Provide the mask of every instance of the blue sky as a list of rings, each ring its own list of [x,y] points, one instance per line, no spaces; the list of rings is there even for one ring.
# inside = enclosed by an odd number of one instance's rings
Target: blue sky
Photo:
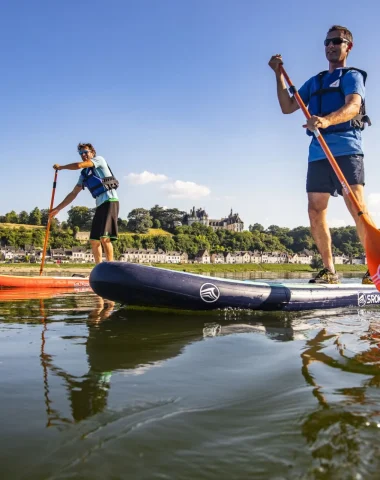
[[[348,26],[355,36],[350,64],[368,71],[367,109],[374,125],[364,132],[367,180],[366,193],[375,220],[380,226],[380,193],[377,142],[380,132],[379,63],[377,59],[379,4],[374,2],[335,1],[314,3],[273,1],[259,3],[252,0],[100,0],[30,1],[9,0],[2,3],[0,22],[2,96],[0,124],[4,180],[0,200],[0,213],[49,207],[54,163],[64,164],[79,161],[75,148],[79,141],[92,142],[100,155],[104,156],[120,181],[120,216],[126,218],[130,210],[137,207],[149,208],[156,204],[188,210],[193,206],[205,208],[212,219],[228,215],[231,208],[239,213],[246,225],[257,223],[292,227],[308,225],[305,188],[308,140],[302,127],[304,118],[299,111],[290,116],[281,115],[277,100],[274,75],[267,64],[271,54],[282,53],[288,73],[297,86],[326,67],[323,40],[330,25],[337,23]],[[333,226],[353,224],[342,199],[331,199],[329,219]],[[60,171],[55,199],[60,202],[76,183],[77,172]],[[81,192],[73,205],[93,206],[93,200],[88,192]],[[58,216],[65,219],[68,208]]]

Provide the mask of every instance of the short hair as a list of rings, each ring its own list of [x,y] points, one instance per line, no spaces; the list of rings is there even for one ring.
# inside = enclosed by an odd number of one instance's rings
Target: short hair
[[[343,32],[344,35],[346,39],[353,43],[353,36],[350,30],[346,27],[339,25],[334,25],[332,26],[331,26],[327,33],[327,34],[332,32],[333,31],[338,31]]]
[[[84,148],[88,148],[94,155],[95,157],[96,155],[96,151],[92,144],[90,143],[79,143],[77,147],[78,152],[79,151]]]

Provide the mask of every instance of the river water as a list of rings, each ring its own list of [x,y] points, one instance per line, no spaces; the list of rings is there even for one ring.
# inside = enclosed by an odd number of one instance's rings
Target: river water
[[[177,480],[234,479],[378,479],[380,468],[380,310],[344,309],[290,313],[231,311],[185,314],[180,312],[128,309],[104,301],[89,291],[32,293],[29,299],[15,289],[13,293],[0,291],[0,470],[2,479],[169,479]]]

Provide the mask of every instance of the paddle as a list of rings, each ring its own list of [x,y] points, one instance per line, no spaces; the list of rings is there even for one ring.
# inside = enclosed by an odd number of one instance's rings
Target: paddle
[[[345,178],[341,170],[319,130],[317,129],[313,131],[324,152],[340,182],[344,191],[351,202],[356,209],[365,231],[365,248],[368,267],[373,281],[380,292],[380,233],[372,223],[367,214],[363,212],[353,192]],[[308,120],[311,116],[297,90],[291,81],[283,66],[280,66],[281,72],[289,86],[289,90],[294,96],[300,108]]]
[[[55,191],[56,187],[58,170],[55,170],[53,185],[52,193],[49,212],[48,221],[46,229],[42,256],[39,275],[41,276],[43,271],[45,260],[48,241],[51,222],[53,217],[51,217],[50,212],[52,211],[54,203]]]

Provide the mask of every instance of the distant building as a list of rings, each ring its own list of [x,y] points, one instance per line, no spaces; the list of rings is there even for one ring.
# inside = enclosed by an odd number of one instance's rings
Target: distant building
[[[192,210],[184,218],[184,224],[190,226],[196,222],[206,226],[210,227],[214,230],[224,229],[225,230],[230,230],[235,232],[239,232],[243,231],[244,227],[244,223],[240,218],[238,213],[233,213],[233,210],[231,209],[230,213],[227,217],[220,219],[210,219],[209,216],[204,209],[200,208],[195,211],[195,205]]]
[[[194,262],[196,263],[209,264],[210,262],[210,256],[209,252],[205,249],[201,250],[196,254]]]
[[[86,243],[89,241],[90,237],[90,232],[82,231],[83,232],[79,231],[75,234],[74,238],[82,243]]]

